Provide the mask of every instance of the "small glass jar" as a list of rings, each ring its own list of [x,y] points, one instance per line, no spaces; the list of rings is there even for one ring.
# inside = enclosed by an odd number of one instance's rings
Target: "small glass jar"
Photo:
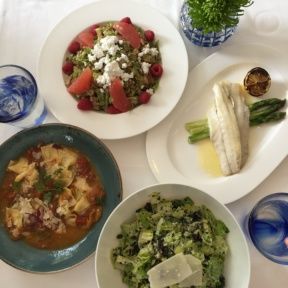
[[[214,32],[206,33],[206,35],[203,31],[193,27],[193,19],[190,18],[188,5],[185,0],[180,11],[180,25],[182,29],[184,34],[187,38],[189,41],[198,46],[207,47],[212,47],[217,46],[221,44],[226,41],[229,37],[231,37],[234,32],[236,28],[236,26],[232,27],[228,27],[224,29],[219,32]]]

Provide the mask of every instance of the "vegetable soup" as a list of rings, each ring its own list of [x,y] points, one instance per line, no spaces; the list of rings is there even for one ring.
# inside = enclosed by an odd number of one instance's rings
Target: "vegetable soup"
[[[101,181],[96,170],[91,164],[88,158],[77,150],[56,144],[40,144],[29,149],[17,159],[9,161],[0,189],[0,217],[12,240],[22,239],[34,247],[44,249],[59,249],[67,247],[77,242],[85,236],[94,223],[98,221],[102,215],[103,201],[105,194]]]

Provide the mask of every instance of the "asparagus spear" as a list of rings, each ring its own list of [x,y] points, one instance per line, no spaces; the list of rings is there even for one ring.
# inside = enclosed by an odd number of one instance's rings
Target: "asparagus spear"
[[[273,122],[281,120],[285,118],[286,114],[286,112],[274,112],[270,114],[262,117],[257,118],[252,120],[250,118],[250,126],[253,126],[258,125],[264,123]]]
[[[281,100],[277,98],[271,98],[267,99],[261,100],[249,105],[250,115],[250,126],[260,125],[259,124],[277,121],[284,119],[286,115],[286,112],[278,112],[278,110],[282,108],[286,104],[286,99]],[[201,140],[209,137],[209,128],[207,119],[197,120],[198,121],[189,122],[185,124],[185,128],[189,134],[188,141],[190,144],[195,143]]]

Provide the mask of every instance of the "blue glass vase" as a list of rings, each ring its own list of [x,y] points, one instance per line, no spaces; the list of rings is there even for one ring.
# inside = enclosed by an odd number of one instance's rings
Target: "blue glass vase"
[[[201,30],[197,29],[193,27],[193,21],[190,16],[189,13],[189,8],[186,2],[184,2],[181,8],[180,13],[180,25],[182,29],[184,34],[188,39],[189,41],[198,46],[207,47],[212,47],[217,46],[221,44],[226,41],[229,37],[231,37],[234,32],[236,28],[236,26],[232,27],[228,27],[224,29],[219,32],[214,32],[206,33],[206,34]]]

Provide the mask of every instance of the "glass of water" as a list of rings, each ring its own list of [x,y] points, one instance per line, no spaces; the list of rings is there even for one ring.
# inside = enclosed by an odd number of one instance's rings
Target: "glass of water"
[[[47,115],[47,110],[45,106],[43,98],[38,93],[37,84],[32,74],[24,68],[16,65],[6,65],[0,66],[0,122],[9,124],[23,128],[27,128],[39,125],[43,122]]]
[[[277,263],[288,265],[288,193],[280,192],[282,193],[275,193],[267,196],[262,199],[255,205],[250,214],[248,220],[248,228],[251,240],[257,249],[267,258]]]

